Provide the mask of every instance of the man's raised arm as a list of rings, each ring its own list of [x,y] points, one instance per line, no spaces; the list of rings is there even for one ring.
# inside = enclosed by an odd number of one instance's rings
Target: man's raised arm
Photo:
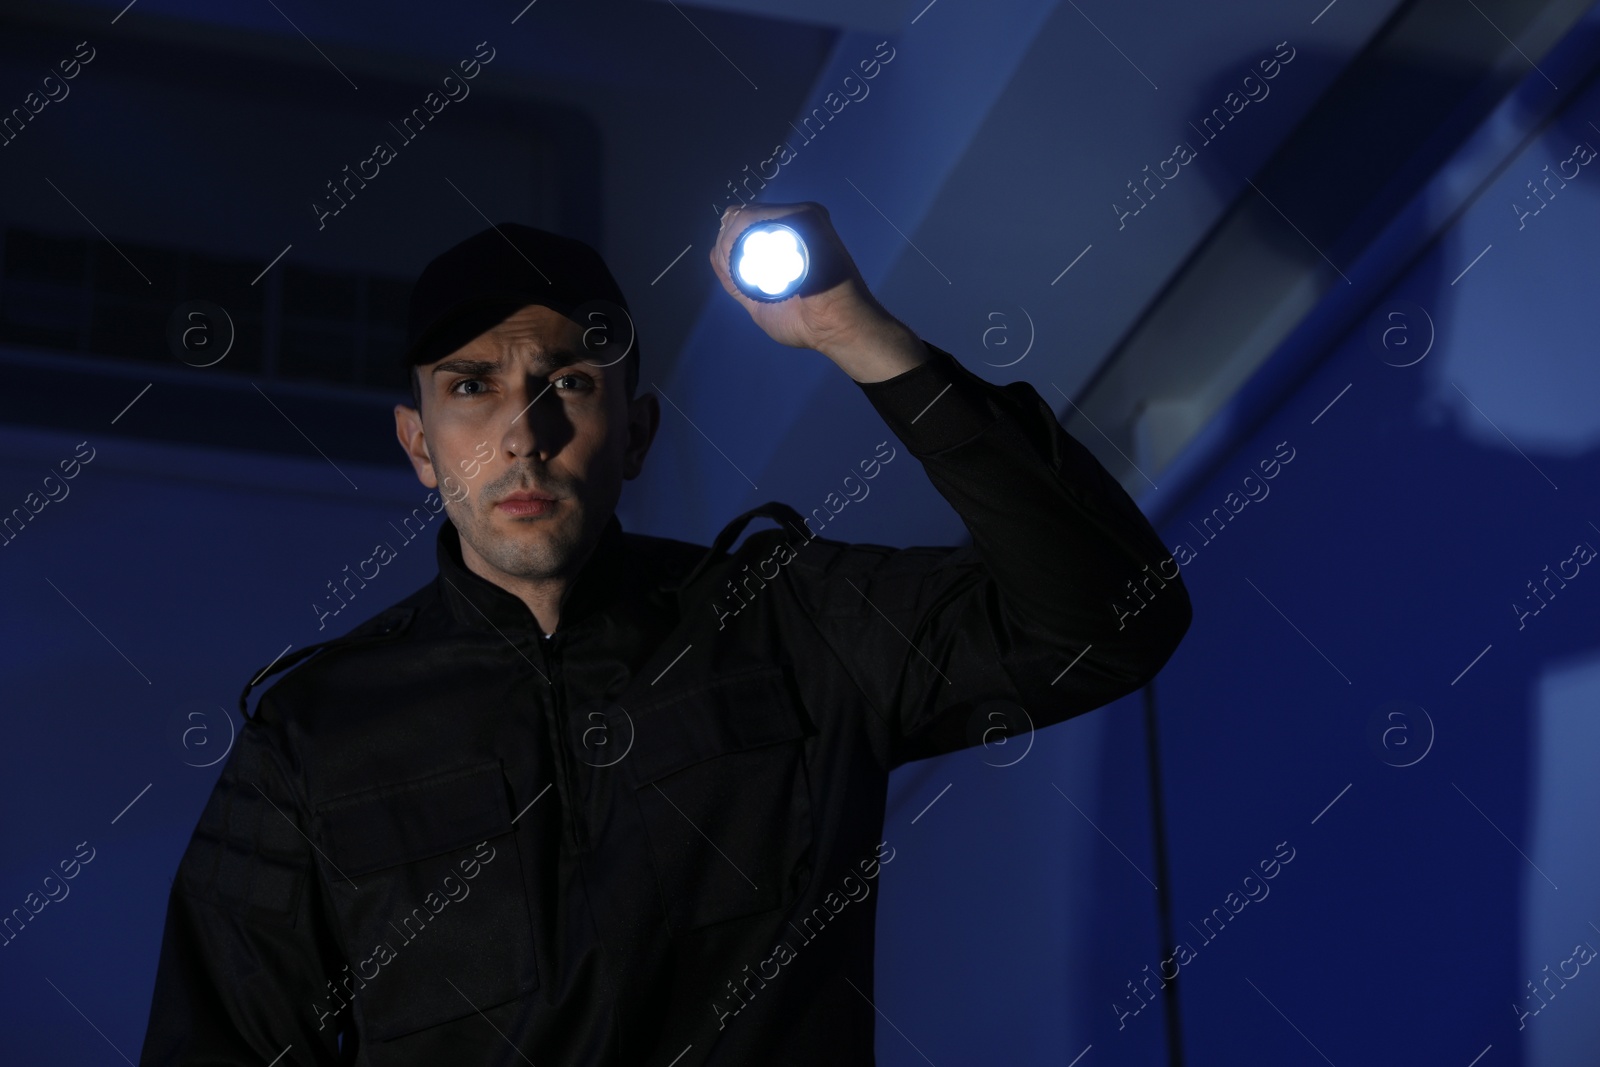
[[[898,440],[921,462],[932,483],[965,522],[974,542],[964,548],[853,546],[816,539],[787,568],[790,584],[837,659],[883,717],[885,757],[890,766],[988,740],[985,710],[1003,701],[1025,709],[1026,722],[995,722],[1005,733],[1052,724],[1111,702],[1148,682],[1169,659],[1192,621],[1191,603],[1175,562],[1133,500],[1087,449],[1060,426],[1051,408],[1028,382],[993,385],[965,368],[948,352],[923,342],[876,303],[856,272],[829,292],[772,303],[754,303],[735,290],[717,259],[742,226],[725,226],[712,262],[725,286],[774,340],[823,352],[857,382]],[[816,212],[819,234],[836,242],[823,210],[816,205],[750,205],[738,216],[741,224],[807,207]]]

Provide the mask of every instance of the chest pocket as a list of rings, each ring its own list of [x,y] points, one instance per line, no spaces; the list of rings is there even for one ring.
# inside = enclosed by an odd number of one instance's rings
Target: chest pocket
[[[792,904],[809,873],[813,837],[811,800],[804,749],[805,736],[813,732],[779,666],[761,667],[627,710],[634,729],[634,746],[619,765],[637,798],[670,927],[682,932]]]
[[[333,977],[336,989],[351,984],[367,1038],[381,1041],[457,1019],[528,994],[538,987],[533,932],[506,785],[497,761],[331,800],[317,811],[322,851],[332,866],[326,877],[349,957],[350,971]]]

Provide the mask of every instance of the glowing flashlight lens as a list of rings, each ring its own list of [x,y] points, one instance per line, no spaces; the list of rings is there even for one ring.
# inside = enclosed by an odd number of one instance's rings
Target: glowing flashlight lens
[[[741,239],[735,270],[738,281],[772,298],[793,289],[804,277],[806,272],[806,258],[803,244],[795,230],[779,225],[749,233]]]

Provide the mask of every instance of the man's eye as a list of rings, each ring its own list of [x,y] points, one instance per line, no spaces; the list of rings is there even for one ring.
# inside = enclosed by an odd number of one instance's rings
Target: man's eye
[[[553,379],[547,389],[554,387],[559,391],[585,392],[594,389],[594,384],[590,378],[585,375],[570,372]],[[455,395],[466,396],[484,395],[490,385],[486,379],[479,377],[464,377],[451,384],[449,392]],[[476,384],[484,388],[468,390],[461,388],[471,384]],[[558,383],[568,383],[563,386]]]

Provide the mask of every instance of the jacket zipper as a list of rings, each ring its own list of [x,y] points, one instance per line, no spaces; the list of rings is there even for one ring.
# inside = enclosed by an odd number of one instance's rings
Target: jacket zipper
[[[561,670],[560,643],[564,638],[559,631],[549,637],[537,638],[549,683],[550,697],[547,714],[547,733],[554,751],[555,772],[558,780],[558,800],[562,805],[570,839],[577,849],[585,847],[585,837],[578,814],[580,802],[571,755],[565,740],[566,729]]]

